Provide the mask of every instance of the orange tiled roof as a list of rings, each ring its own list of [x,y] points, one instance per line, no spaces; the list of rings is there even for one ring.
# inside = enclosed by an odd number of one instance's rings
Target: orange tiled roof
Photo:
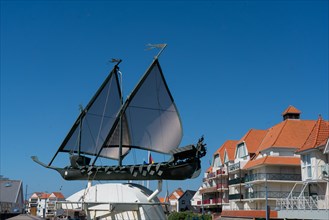
[[[61,199],[65,199],[64,195],[60,192],[53,192],[52,194],[57,198]]]
[[[247,149],[249,154],[252,153],[256,153],[257,150],[262,141],[265,136],[267,132],[267,130],[262,130],[250,129],[240,140],[238,143],[240,143],[245,142],[246,144]]]
[[[299,152],[304,151],[310,149],[318,147],[326,144],[327,139],[328,141],[329,135],[329,122],[324,120],[323,120],[321,116],[319,116],[319,117],[311,132],[303,146],[296,152]]]
[[[41,194],[40,199],[46,199],[51,195],[47,193],[42,193],[42,196]]]
[[[264,157],[248,161],[246,165],[242,168],[245,169],[247,169],[254,168],[258,166],[272,165],[276,165],[295,166],[300,166],[300,158],[298,157],[272,156],[266,156]]]
[[[292,120],[288,119],[283,121],[276,125],[268,129],[268,131],[257,151],[261,151],[267,149],[271,147],[298,148],[302,147],[316,122],[317,121],[311,120],[302,120],[296,119]]]
[[[180,198],[184,193],[184,192],[181,188],[177,188],[175,191],[170,194],[169,199],[170,200],[176,200]]]
[[[282,114],[282,115],[291,114],[299,114],[302,112],[293,106],[291,104]]]
[[[235,151],[238,141],[235,141],[234,145],[232,142],[232,145],[227,146],[225,150],[227,154],[230,161],[233,160],[234,160],[235,155]]]
[[[160,197],[159,200],[161,203],[168,202],[168,198]]]
[[[229,155],[227,156],[229,156],[229,160],[233,160],[234,158],[234,152],[236,145],[238,141],[236,140],[227,140],[221,147],[217,149],[217,150],[214,154],[214,155],[219,154],[220,158],[223,164],[224,160],[224,156],[225,150],[228,151],[233,151],[232,155],[231,155],[227,152]],[[231,156],[233,157],[230,158],[230,156]]]
[[[212,172],[212,168],[214,167],[210,166],[206,171],[206,173],[208,173]]]

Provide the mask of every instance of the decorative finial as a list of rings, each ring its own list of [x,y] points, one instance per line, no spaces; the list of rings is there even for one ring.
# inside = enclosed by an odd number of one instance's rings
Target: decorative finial
[[[147,44],[146,47],[147,47],[146,50],[150,50],[156,48],[161,49],[158,54],[154,57],[154,59],[158,59],[158,58],[167,45],[168,44],[163,43],[165,44]]]

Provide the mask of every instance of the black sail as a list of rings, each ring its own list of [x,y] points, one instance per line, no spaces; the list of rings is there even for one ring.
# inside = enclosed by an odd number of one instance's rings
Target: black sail
[[[79,153],[90,155],[97,155],[104,143],[106,138],[114,123],[121,107],[121,95],[118,77],[116,72],[118,67],[116,65],[114,68],[86,107],[81,113],[50,163],[51,164],[58,152],[66,152]],[[104,150],[99,156],[109,158],[112,157],[105,152]]]

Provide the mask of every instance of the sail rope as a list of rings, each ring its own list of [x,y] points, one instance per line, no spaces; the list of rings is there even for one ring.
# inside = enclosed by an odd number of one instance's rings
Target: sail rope
[[[112,80],[110,80],[110,84],[108,85],[108,89],[104,105],[103,112],[101,116],[101,121],[98,132],[95,145],[96,145],[96,147],[94,151],[96,152],[93,153],[97,153],[96,151],[98,144],[100,137],[100,135],[102,128],[104,120],[106,109],[109,97],[110,89],[112,84]]]

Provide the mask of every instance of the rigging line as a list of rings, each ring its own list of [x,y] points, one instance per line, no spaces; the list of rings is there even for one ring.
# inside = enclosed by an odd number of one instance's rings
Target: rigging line
[[[101,116],[101,121],[98,132],[96,142],[95,144],[96,146],[95,151],[96,149],[98,145],[98,143],[100,136],[100,135],[102,128],[104,120],[105,113],[109,97],[109,95],[112,83],[112,80],[110,80],[110,82],[108,86],[107,96],[106,97],[104,105],[103,112]],[[97,153],[96,152],[96,151],[93,152]]]
[[[158,106],[161,106],[159,93],[160,89],[161,85],[160,87],[160,82],[158,80],[158,75],[154,76],[156,77],[156,82],[157,98]],[[163,138],[164,140],[163,135],[163,127],[161,113],[160,107],[158,110],[159,118],[160,125],[161,139],[162,144],[164,143]]]
[[[85,117],[86,124],[90,135],[91,137],[91,139],[94,145],[97,147],[96,144],[96,142],[92,134],[92,131],[90,127],[89,123],[87,119],[87,117]],[[97,153],[96,149],[98,148],[95,148],[93,152],[89,152],[92,153],[95,155]]]
[[[174,110],[163,109],[157,108],[159,109],[155,108],[146,107],[136,106],[131,106],[130,104],[129,108],[136,108],[150,110],[158,111],[169,112],[178,112]]]
[[[109,116],[103,115],[93,113],[89,113],[88,111],[88,114],[92,116],[102,117],[110,119],[115,119],[116,117]]]

